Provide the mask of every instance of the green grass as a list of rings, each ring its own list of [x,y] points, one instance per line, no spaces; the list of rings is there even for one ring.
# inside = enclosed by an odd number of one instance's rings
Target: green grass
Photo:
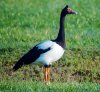
[[[16,2],[12,0],[1,0],[0,7],[0,44],[0,48],[12,48],[31,47],[36,43],[38,43],[38,41],[41,41],[52,38],[52,39],[56,37],[59,27],[59,19],[60,13],[62,8],[67,4],[74,10],[78,12],[78,15],[73,15],[67,16],[65,23],[66,33],[66,43],[68,48],[94,49],[99,50],[100,44],[99,37],[100,33],[99,28],[100,30],[100,23],[99,18],[100,14],[99,10],[100,6],[99,4],[99,0],[95,1],[96,0],[84,0],[84,3],[82,0],[78,1],[77,0],[73,1],[64,1],[66,0],[61,1],[59,0],[55,1],[51,0],[52,1],[43,0],[43,2],[38,1],[40,0],[35,1],[30,0],[26,1],[22,0],[17,0]],[[44,38],[42,35],[44,35],[45,34]]]
[[[45,90],[42,92],[46,92],[47,90],[51,92],[56,90],[57,89],[65,91],[68,90],[67,92],[72,92],[74,89],[77,92],[98,92],[98,89],[97,84],[100,84],[100,30],[100,17],[100,0],[48,0],[41,0],[43,1],[37,0],[1,0],[0,3],[0,81],[0,91],[5,91],[7,90],[12,91],[15,89],[16,92],[18,91],[33,90]],[[66,38],[66,51],[64,57],[60,60],[52,65],[51,82],[54,82],[49,86],[45,86],[45,84],[41,83],[40,82],[40,81],[43,82],[43,73],[41,69],[43,67],[40,65],[31,65],[23,67],[18,71],[14,73],[10,72],[13,66],[24,53],[25,53],[36,44],[45,40],[52,39],[54,39],[57,35],[59,28],[59,20],[61,9],[67,4],[74,10],[78,12],[78,14],[76,15],[70,15],[66,16],[65,24]],[[25,80],[25,82],[19,82],[23,80]],[[16,81],[13,80],[18,80],[18,84]],[[71,84],[70,82],[75,82]],[[32,80],[31,82],[28,80]],[[35,88],[39,87],[39,89]],[[92,91],[92,89],[94,90],[96,91]],[[10,78],[11,82],[9,80]],[[32,84],[32,86],[29,85]],[[33,82],[36,81],[38,82]]]
[[[100,85],[87,83],[81,83],[83,84],[79,83],[81,84],[75,83],[59,83],[57,84],[53,83],[49,85],[45,85],[45,83],[39,83],[41,82],[36,83],[38,82],[27,81],[29,82],[25,81],[19,82],[15,81],[11,81],[7,82],[8,81],[4,81],[0,84],[0,88],[1,92],[35,92],[33,91],[38,92],[99,92],[100,90]]]

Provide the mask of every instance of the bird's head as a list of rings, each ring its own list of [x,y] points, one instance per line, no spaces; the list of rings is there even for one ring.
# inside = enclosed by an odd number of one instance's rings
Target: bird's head
[[[72,9],[67,6],[69,5],[66,5],[62,10],[61,15],[66,16],[68,14],[76,14],[78,13],[72,10]]]

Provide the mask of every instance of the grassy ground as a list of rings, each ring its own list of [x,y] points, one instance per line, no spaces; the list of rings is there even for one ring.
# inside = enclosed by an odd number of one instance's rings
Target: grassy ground
[[[21,82],[11,81],[9,82],[3,81],[0,85],[1,92],[3,91],[4,92],[99,92],[100,90],[100,85],[87,83],[81,83],[83,84],[79,83],[81,84],[75,83],[59,83],[57,84],[53,83],[48,86],[43,83],[38,82],[37,84],[37,82],[27,81],[29,82],[25,81]]]
[[[30,82],[28,83],[28,80],[37,81],[43,81],[43,74],[41,69],[42,67],[41,65],[29,65],[29,66],[26,66],[20,69],[20,70],[14,73],[11,72],[11,70],[15,62],[17,62],[19,58],[37,43],[48,39],[52,39],[55,38],[58,32],[58,29],[59,29],[59,15],[61,10],[67,4],[74,10],[78,12],[78,15],[71,15],[66,17],[66,20],[65,20],[65,30],[66,30],[66,45],[68,46],[66,47],[66,52],[64,56],[60,61],[53,64],[52,68],[51,81],[56,83],[57,86],[57,88],[62,88],[58,90],[62,90],[63,89],[64,91],[67,90],[68,87],[69,91],[68,92],[73,92],[69,90],[79,90],[75,92],[81,92],[83,88],[85,90],[84,88],[86,87],[86,91],[88,86],[90,91],[92,87],[92,85],[94,90],[97,90],[96,88],[96,84],[95,83],[99,84],[100,83],[100,21],[99,20],[100,19],[99,16],[100,16],[99,8],[100,9],[100,1],[99,0],[70,0],[69,2],[68,0],[53,0],[48,1],[48,0],[43,0],[41,2],[39,0],[16,0],[15,2],[14,0],[2,0],[0,1],[0,80],[2,80],[2,81],[0,81],[0,90],[3,90],[3,89],[13,90],[13,89],[17,90],[17,88],[21,91],[25,88],[25,90],[31,90],[31,88],[28,89],[27,87],[29,87],[29,84],[36,84],[36,87],[35,88],[38,86],[39,87],[38,83]],[[74,84],[66,84],[66,82],[72,81],[71,82],[86,82],[86,83],[83,84],[78,84],[75,87]],[[54,84],[51,84],[51,86],[48,87],[47,88],[46,90],[49,90],[51,92],[50,90],[56,90],[56,86],[54,87]],[[65,83],[65,84],[63,84],[63,87],[60,87],[60,84],[58,83]],[[26,83],[25,82],[22,83],[20,81],[22,81],[22,80],[26,80],[27,82]],[[14,80],[19,80],[19,82],[18,83],[15,81]],[[21,86],[17,86],[18,83],[20,84],[21,83]],[[9,80],[10,80],[15,83],[11,83]],[[43,89],[45,88],[44,84],[42,84],[43,85]],[[32,90],[37,90],[37,89],[32,88]],[[67,86],[67,88],[64,90],[65,86]],[[87,82],[90,82],[90,84],[88,84]],[[42,88],[39,88],[40,90],[42,90]],[[25,83],[25,87],[23,86],[24,84]],[[23,87],[21,90],[20,87]],[[93,92],[97,92],[97,91],[93,91]],[[50,88],[53,87],[53,89]],[[12,84],[14,84],[14,86]],[[32,85],[33,87],[34,85]],[[78,86],[80,87],[78,88]],[[91,84],[94,83],[94,84]]]

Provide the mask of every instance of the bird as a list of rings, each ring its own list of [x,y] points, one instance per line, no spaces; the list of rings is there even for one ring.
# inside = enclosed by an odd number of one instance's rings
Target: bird
[[[47,85],[51,84],[50,83],[50,79],[51,67],[52,63],[59,60],[63,55],[65,51],[66,46],[65,37],[65,28],[64,26],[65,16],[69,14],[77,14],[77,12],[73,11],[67,4],[62,10],[60,16],[60,21],[59,30],[58,34],[56,38],[52,40],[47,40],[43,42],[41,42],[33,47],[33,48],[29,50],[26,54],[22,56],[14,66],[13,69],[15,71],[19,69],[20,68],[25,65],[37,63],[41,63],[43,65],[44,69],[44,80]]]

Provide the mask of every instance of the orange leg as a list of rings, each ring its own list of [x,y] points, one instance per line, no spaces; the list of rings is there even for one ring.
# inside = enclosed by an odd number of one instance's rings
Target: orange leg
[[[51,71],[50,67],[48,67],[47,72],[48,72],[47,79],[47,84],[50,84],[50,69]]]
[[[44,79],[46,83],[47,81],[47,69],[48,68],[44,67]]]
[[[46,67],[44,67],[44,79],[47,85],[50,84],[50,66]]]

